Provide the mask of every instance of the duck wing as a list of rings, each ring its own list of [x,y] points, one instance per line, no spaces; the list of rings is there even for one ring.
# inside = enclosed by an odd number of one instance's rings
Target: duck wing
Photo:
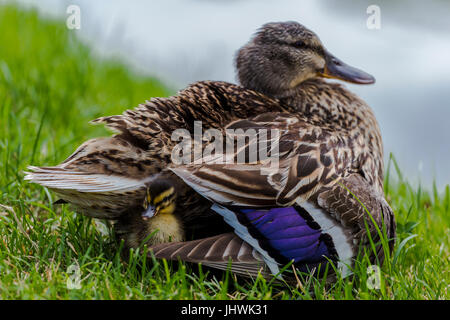
[[[264,207],[280,205],[284,206],[295,203],[298,199],[305,200],[322,188],[332,186],[342,177],[348,174],[355,162],[352,151],[345,139],[331,132],[312,125],[306,121],[291,115],[282,113],[268,113],[247,119],[235,121],[226,126],[223,141],[234,143],[233,147],[219,148],[213,157],[209,155],[189,164],[169,168],[195,190],[213,202],[230,206]],[[245,135],[253,135],[248,140]]]
[[[278,274],[280,266],[293,260],[296,267],[301,271],[310,272],[314,270],[324,272],[329,262],[333,262],[342,272],[344,276],[350,274],[350,269],[360,243],[368,244],[367,235],[370,234],[374,240],[382,238],[375,234],[386,224],[389,237],[395,237],[395,225],[392,212],[383,197],[359,174],[352,171],[353,164],[352,153],[341,138],[288,115],[272,113],[232,123],[227,128],[244,128],[248,129],[277,128],[281,131],[277,138],[279,145],[278,151],[279,161],[278,166],[271,166],[268,158],[246,163],[208,163],[209,159],[205,159],[199,164],[191,164],[170,169],[196,191],[214,203],[212,209],[224,217],[225,221],[234,228],[236,234],[255,249],[261,255],[272,274]],[[240,152],[251,152],[249,144],[235,149],[231,158],[236,160]],[[274,150],[273,146],[274,140],[272,136],[266,140],[269,150]],[[377,246],[377,255],[383,255],[381,247]]]

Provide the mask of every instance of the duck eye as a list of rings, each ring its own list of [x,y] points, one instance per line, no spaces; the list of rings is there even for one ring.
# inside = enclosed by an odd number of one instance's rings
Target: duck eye
[[[306,45],[303,41],[299,40],[293,43],[293,45],[294,47],[298,48],[302,48],[306,47]]]

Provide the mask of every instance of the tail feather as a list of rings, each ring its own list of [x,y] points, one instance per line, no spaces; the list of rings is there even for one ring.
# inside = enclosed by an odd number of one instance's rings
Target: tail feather
[[[125,193],[129,191],[133,191],[137,188],[143,187],[146,181],[141,179],[128,178],[123,176],[99,174],[73,171],[64,169],[59,167],[39,167],[29,166],[28,169],[32,172],[26,172],[25,180],[42,185],[51,189],[64,190],[69,190],[81,192],[103,193]]]
[[[126,210],[132,207],[140,206],[145,196],[146,183],[152,180],[154,175],[159,170],[158,165],[148,159],[147,152],[135,144],[121,136],[91,139],[84,143],[62,163],[53,167],[43,167],[29,166],[24,179],[53,190],[60,198],[76,206],[80,211],[89,216],[97,218],[116,219]]]
[[[152,179],[152,177],[141,179],[128,178],[123,176],[88,173],[69,170],[59,167],[33,167],[31,166],[27,168],[31,171],[26,172],[25,180],[39,184],[52,190],[62,199],[76,206],[84,213],[92,217],[98,218],[115,219],[124,211],[130,207],[135,206],[143,199],[145,195],[146,183]]]

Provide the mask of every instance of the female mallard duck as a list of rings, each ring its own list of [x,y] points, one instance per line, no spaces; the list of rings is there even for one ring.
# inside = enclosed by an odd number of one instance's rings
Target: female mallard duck
[[[371,109],[360,99],[339,84],[327,82],[321,78],[334,78],[361,84],[374,83],[373,77],[340,61],[328,52],[314,33],[295,22],[265,24],[251,41],[238,52],[236,63],[241,86],[220,82],[205,81],[194,84],[170,98],[155,98],[122,115],[99,118],[93,123],[102,123],[119,133],[112,137],[89,140],[78,148],[71,156],[57,167],[32,168],[26,179],[53,189],[62,199],[78,206],[85,213],[94,217],[114,219],[129,215],[131,208],[140,208],[149,186],[163,169],[171,167],[179,178],[177,184],[183,180],[206,198],[202,198],[188,188],[176,195],[182,199],[173,213],[181,212],[181,221],[184,226],[193,225],[192,219],[205,216],[212,217],[211,212],[219,212],[235,230],[237,235],[261,255],[274,273],[282,248],[265,248],[254,243],[269,242],[267,236],[255,227],[250,226],[252,219],[244,223],[242,216],[252,216],[248,211],[236,212],[236,207],[261,208],[271,207],[270,215],[275,215],[275,209],[281,206],[291,207],[310,228],[321,231],[319,247],[326,246],[329,255],[347,261],[354,251],[349,242],[364,233],[360,226],[361,208],[340,186],[342,182],[360,199],[368,200],[378,223],[383,216],[390,237],[394,235],[394,221],[390,210],[383,198],[383,155],[380,131]],[[282,124],[289,133],[298,130],[302,133],[295,139],[296,147],[290,148],[291,157],[284,159],[284,171],[279,174],[261,175],[236,169],[217,168],[219,175],[198,177],[197,173],[210,173],[208,166],[178,167],[171,163],[171,150],[178,143],[170,138],[174,130],[182,128],[194,134],[194,121],[202,121],[203,128],[223,128],[227,125],[276,127]],[[242,228],[252,229],[254,241],[242,233]],[[205,251],[205,259],[217,250],[219,245]],[[223,255],[233,257],[234,252],[227,245]],[[262,119],[257,116],[268,112],[279,112]],[[341,231],[329,236],[324,232],[330,229]],[[224,201],[233,208],[220,207]],[[294,120],[296,127],[288,127]],[[212,183],[217,178],[217,189]],[[308,261],[303,256],[297,261]],[[197,177],[194,182],[189,177]],[[271,254],[269,259],[264,252]],[[211,202],[215,203],[211,211]]]

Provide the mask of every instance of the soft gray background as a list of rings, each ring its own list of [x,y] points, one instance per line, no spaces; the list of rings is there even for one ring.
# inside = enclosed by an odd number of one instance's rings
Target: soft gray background
[[[138,72],[158,76],[174,89],[180,89],[193,82],[200,80],[222,80],[235,82],[233,59],[235,51],[244,44],[259,26],[270,21],[295,20],[307,26],[318,34],[329,51],[346,62],[373,74],[378,82],[371,86],[347,85],[368,102],[375,111],[383,133],[386,155],[393,151],[406,177],[413,183],[421,182],[429,188],[434,178],[441,190],[450,180],[450,2],[445,0],[423,1],[399,1],[377,0],[370,1],[266,0],[175,0],[141,1],[126,0],[104,1],[80,0],[43,0],[39,1],[19,0],[23,4],[37,7],[45,14],[66,17],[66,9],[69,4],[78,4],[81,8],[81,30],[75,31],[102,56],[119,56]],[[367,8],[371,3],[381,7],[381,30],[368,30],[366,26]]]

